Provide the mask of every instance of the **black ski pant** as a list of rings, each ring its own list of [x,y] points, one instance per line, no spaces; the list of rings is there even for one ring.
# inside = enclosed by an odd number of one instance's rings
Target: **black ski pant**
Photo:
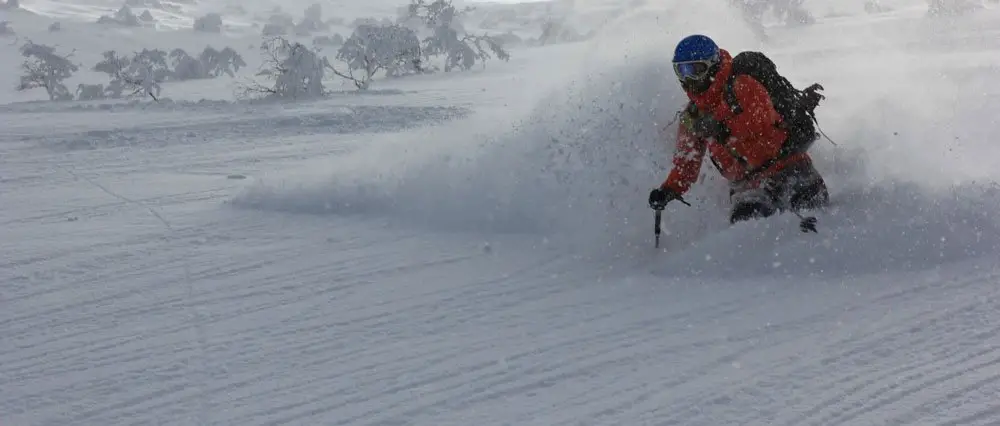
[[[803,161],[787,167],[774,175],[764,179],[756,187],[749,187],[745,182],[733,182],[730,186],[730,198],[732,205],[730,216],[730,223],[770,216],[781,211],[796,211],[821,207],[829,203],[829,195],[825,181],[810,161]]]

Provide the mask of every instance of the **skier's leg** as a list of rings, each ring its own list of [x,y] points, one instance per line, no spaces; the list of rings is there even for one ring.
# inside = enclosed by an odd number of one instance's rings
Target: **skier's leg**
[[[811,162],[804,162],[790,168],[786,186],[789,192],[788,207],[791,210],[796,211],[804,209],[813,209],[825,206],[829,201],[829,193],[824,179],[815,168]]]
[[[731,185],[730,196],[732,207],[730,215],[730,223],[735,223],[741,221],[771,216],[777,211],[777,209],[774,198],[765,185],[752,188],[744,186],[740,184]]]

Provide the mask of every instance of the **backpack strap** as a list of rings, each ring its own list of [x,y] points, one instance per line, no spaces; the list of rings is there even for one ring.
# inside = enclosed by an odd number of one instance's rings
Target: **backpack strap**
[[[737,115],[743,112],[735,93],[734,85],[737,74],[732,72],[727,79],[723,88],[723,98],[733,113]]]

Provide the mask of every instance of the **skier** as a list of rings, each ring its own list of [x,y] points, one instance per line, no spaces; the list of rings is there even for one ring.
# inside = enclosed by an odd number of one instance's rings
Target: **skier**
[[[649,206],[660,211],[671,200],[683,200],[682,196],[697,179],[706,148],[712,162],[730,184],[731,222],[771,216],[779,211],[820,207],[828,202],[828,191],[823,178],[814,167],[806,151],[817,138],[813,122],[813,110],[823,96],[815,92],[823,88],[817,83],[803,91],[795,90],[788,81],[779,75],[769,59],[757,52],[745,52],[734,58],[706,35],[691,35],[680,41],[674,52],[673,68],[690,101],[681,114],[672,169],[664,182],[649,194]]]

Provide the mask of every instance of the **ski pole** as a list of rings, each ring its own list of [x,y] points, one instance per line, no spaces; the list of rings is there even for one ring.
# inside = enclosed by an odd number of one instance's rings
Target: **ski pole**
[[[654,247],[658,248],[660,239],[661,231],[661,222],[662,212],[665,208],[665,203],[662,204],[658,203],[652,206],[654,210],[654,227],[655,243]],[[675,199],[688,206],[692,206],[688,202],[678,195]]]
[[[654,214],[655,221],[654,225],[655,243],[654,247],[657,248],[659,247],[659,244],[661,232],[661,213],[663,209],[662,207],[658,208],[654,208],[655,213]]]

